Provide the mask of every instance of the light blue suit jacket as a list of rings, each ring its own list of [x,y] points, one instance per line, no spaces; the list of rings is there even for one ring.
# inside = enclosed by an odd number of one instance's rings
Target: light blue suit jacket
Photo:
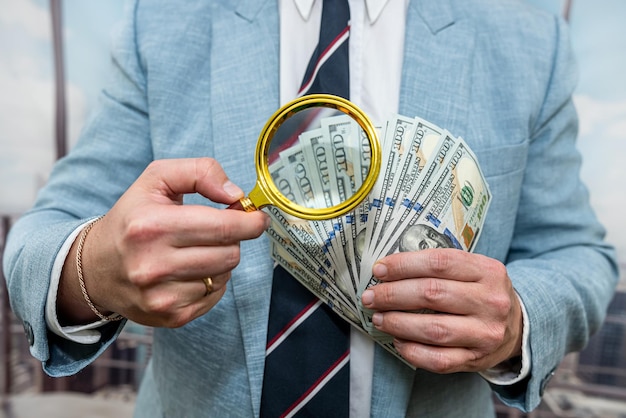
[[[477,251],[504,262],[530,317],[531,377],[516,386],[494,388],[506,403],[525,409],[535,408],[551,374],[566,352],[582,348],[591,333],[600,326],[617,278],[612,252],[603,242],[603,230],[594,217],[578,175],[580,157],[575,149],[576,115],[570,96],[576,80],[565,24],[519,2],[506,0],[413,0],[409,5],[399,113],[420,116],[465,138],[476,153],[493,192],[493,201]],[[217,158],[233,181],[248,191],[255,182],[254,155],[256,139],[265,121],[279,107],[279,25],[276,1],[258,0],[182,1],[156,0],[129,5],[127,16],[114,43],[112,80],[102,94],[98,111],[87,124],[78,145],[55,168],[35,207],[11,231],[4,262],[13,309],[24,322],[33,354],[50,374],[57,376],[75,373],[99,355],[120,331],[116,324],[105,328],[102,343],[83,347],[47,334],[43,311],[53,262],[65,238],[86,218],[105,213],[152,159],[206,156]],[[272,265],[265,237],[242,244],[242,259],[221,302],[207,315],[179,329],[155,329],[152,361],[138,400],[137,417],[256,416],[259,411]],[[384,351],[376,349],[371,412],[373,417],[425,416],[444,417],[480,417],[493,415],[490,386],[476,374],[436,375],[422,371],[413,371]],[[187,202],[212,204],[198,196],[189,196]]]

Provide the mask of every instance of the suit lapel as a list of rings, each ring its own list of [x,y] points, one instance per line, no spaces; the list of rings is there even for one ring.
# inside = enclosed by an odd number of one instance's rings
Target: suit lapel
[[[473,59],[475,38],[474,28],[467,22],[455,15],[451,2],[447,0],[437,2],[425,1],[411,1],[407,18],[405,48],[400,100],[400,113],[409,116],[419,116],[449,130],[455,135],[460,135],[466,130],[471,84],[471,70]]]
[[[253,0],[240,1],[236,9],[218,7],[212,20],[211,69],[211,109],[213,125],[214,155],[221,162],[230,178],[249,193],[256,180],[254,153],[258,137],[266,121],[279,106],[279,28],[277,7],[273,2]],[[253,411],[258,416],[262,381],[269,303],[271,288],[272,261],[268,257],[267,245],[249,245],[245,241],[241,246],[242,257],[252,260],[264,260],[258,263],[247,263],[248,267],[238,266],[236,276],[230,281],[238,313],[246,358]],[[262,20],[255,18],[264,8]],[[236,33],[241,34],[236,38],[229,36]]]
[[[407,18],[404,57],[401,87],[399,113],[408,116],[419,116],[449,130],[455,135],[461,135],[466,130],[471,85],[470,81],[474,40],[474,29],[456,16],[449,0],[433,1],[414,1],[410,2]],[[406,365],[386,354],[382,348],[376,347],[372,399],[377,399],[372,404],[371,417],[405,416],[415,373]]]

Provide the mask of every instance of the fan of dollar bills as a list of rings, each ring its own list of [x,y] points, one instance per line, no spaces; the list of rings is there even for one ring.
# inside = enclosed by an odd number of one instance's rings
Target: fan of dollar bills
[[[352,212],[330,220],[309,221],[293,217],[272,206],[266,208],[272,219],[269,233],[272,258],[343,318],[372,337],[377,342],[398,357],[390,336],[374,329],[370,312],[362,307],[359,295],[378,281],[371,275],[374,261],[394,252],[418,251],[425,248],[446,247],[472,251],[480,234],[491,198],[489,189],[475,156],[463,139],[452,136],[449,132],[421,119],[394,115],[378,130],[383,154],[380,175],[368,197]],[[361,135],[358,125],[349,116],[324,117],[319,128],[300,134],[297,145],[282,152],[271,161],[270,169],[274,182],[289,192],[289,198],[303,205],[310,199],[341,200],[362,182],[368,170],[369,149],[365,147],[338,150],[337,147],[350,141],[335,141],[338,134],[342,138]]]

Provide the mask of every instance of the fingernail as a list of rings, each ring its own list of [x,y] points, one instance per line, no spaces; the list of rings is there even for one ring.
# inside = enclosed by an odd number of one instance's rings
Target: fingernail
[[[374,276],[378,278],[382,278],[386,276],[388,272],[386,265],[385,265],[381,263],[376,263],[373,267],[373,272]]]
[[[393,341],[393,345],[398,349],[402,348],[403,344],[404,346],[404,341],[397,338],[394,338]]]
[[[269,216],[265,216],[265,221],[264,219],[265,224],[265,228],[263,229],[267,230],[270,226],[271,222],[271,218]]]
[[[367,289],[369,290],[365,290],[361,296],[361,300],[363,304],[363,305],[368,306],[372,304],[374,299],[374,291]]]
[[[381,326],[383,322],[383,314],[379,312],[377,312],[373,314],[372,319],[372,323],[377,327]]]
[[[232,197],[234,198],[238,198],[243,197],[244,194],[242,189],[241,189],[229,180],[225,182],[223,186],[223,190]]]

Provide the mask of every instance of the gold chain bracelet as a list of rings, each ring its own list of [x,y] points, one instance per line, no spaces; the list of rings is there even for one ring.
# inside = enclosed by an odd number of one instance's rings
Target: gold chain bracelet
[[[84,279],[82,267],[82,251],[87,235],[94,225],[101,220],[105,216],[100,216],[84,228],[80,235],[76,253],[76,265],[78,278],[82,294],[86,302],[94,314],[96,314],[101,320],[110,321],[118,321],[124,318],[121,315],[114,313],[110,315],[105,315],[98,310],[91,300],[87,292]]]

